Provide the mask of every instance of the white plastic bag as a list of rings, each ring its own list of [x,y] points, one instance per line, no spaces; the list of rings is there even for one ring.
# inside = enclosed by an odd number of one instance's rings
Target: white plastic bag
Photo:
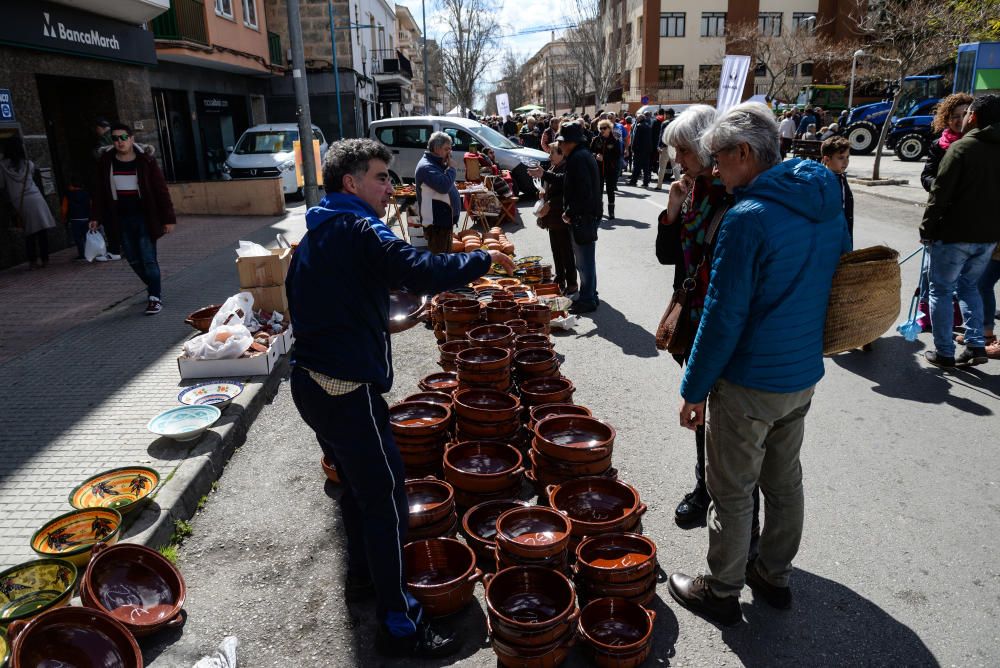
[[[233,636],[227,636],[213,655],[209,656],[205,656],[196,663],[192,668],[237,668],[237,650],[239,643],[237,637]]]
[[[228,298],[215,315],[209,329],[212,330],[222,325],[233,325],[241,323],[250,330],[255,331],[260,328],[253,312],[254,297],[250,292],[244,291]]]
[[[257,243],[240,240],[239,245],[236,251],[238,257],[252,257],[267,256],[271,255],[270,251]]]
[[[107,254],[107,250],[105,240],[103,236],[99,231],[93,230],[88,230],[86,237],[84,252],[84,256],[88,262],[93,262],[97,257],[101,257]]]
[[[240,357],[252,344],[253,338],[248,329],[242,323],[233,325],[224,325],[210,329],[207,333],[195,337],[184,343],[184,352],[186,357],[197,360],[220,359],[234,359]]]

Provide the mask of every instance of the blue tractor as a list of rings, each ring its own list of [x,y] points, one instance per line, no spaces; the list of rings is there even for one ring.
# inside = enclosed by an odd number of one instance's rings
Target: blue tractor
[[[892,106],[891,95],[888,100],[856,107],[851,110],[845,123],[846,128],[844,132],[851,144],[851,153],[857,155],[867,155],[875,149],[884,123]],[[893,120],[914,116],[932,115],[934,106],[947,93],[942,75],[912,76],[904,78],[902,83],[903,91]]]

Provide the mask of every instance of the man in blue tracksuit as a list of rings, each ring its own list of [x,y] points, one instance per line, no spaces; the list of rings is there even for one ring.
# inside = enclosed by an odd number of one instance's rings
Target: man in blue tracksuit
[[[285,285],[296,339],[292,357],[291,392],[298,411],[315,433],[325,456],[333,462],[345,487],[340,503],[347,540],[348,566],[345,596],[352,601],[374,593],[380,622],[375,647],[388,656],[442,656],[459,649],[455,638],[429,627],[416,600],[407,591],[402,555],[408,523],[403,466],[389,426],[388,407],[381,395],[391,388],[393,377],[388,321],[389,289],[404,288],[420,293],[434,293],[466,283],[487,273],[496,261],[513,274],[512,260],[496,251],[434,255],[403,242],[380,220],[393,191],[388,169],[391,155],[386,147],[369,139],[351,139],[333,143],[324,158],[323,173],[328,195],[306,214],[307,232],[295,252]]]
[[[717,237],[707,298],[682,383],[681,425],[693,429],[704,422],[707,397],[706,480],[710,497],[708,574],[694,578],[677,572],[669,578],[668,589],[678,603],[723,624],[737,624],[742,616],[738,598],[745,583],[773,607],[790,607],[789,572],[801,538],[804,512],[800,455],[806,414],[817,382],[823,377],[823,332],[832,278],[841,254],[851,249],[837,177],[817,162],[797,160],[781,162],[778,128],[771,111],[759,103],[744,103],[723,113],[702,139],[716,165],[716,172],[736,200],[722,221]],[[747,563],[753,516],[753,490],[758,483],[764,498],[765,519],[757,558]]]

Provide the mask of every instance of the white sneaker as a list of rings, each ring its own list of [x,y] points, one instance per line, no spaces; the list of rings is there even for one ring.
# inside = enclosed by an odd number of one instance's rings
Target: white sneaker
[[[111,261],[120,260],[122,256],[120,254],[116,254],[108,252],[105,257],[107,262],[109,260]]]
[[[97,256],[94,257],[94,261],[99,262],[108,262],[108,257],[106,253],[105,255],[101,255]]]

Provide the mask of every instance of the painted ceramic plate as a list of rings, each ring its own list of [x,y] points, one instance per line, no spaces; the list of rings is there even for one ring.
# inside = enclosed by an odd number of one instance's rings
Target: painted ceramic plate
[[[69,496],[69,504],[77,509],[94,508],[113,508],[123,515],[138,507],[140,501],[147,497],[159,484],[160,476],[154,469],[136,466],[113,469],[100,473],[86,480],[74,489]]]
[[[61,515],[48,522],[35,532],[30,541],[31,548],[40,556],[64,558],[77,566],[85,566],[89,561],[93,547],[97,542],[104,542],[110,546],[118,542],[121,516],[117,510],[106,508],[89,508],[74,511]]]
[[[5,632],[0,628],[0,668],[4,668],[7,666],[9,654],[9,644]]]
[[[218,420],[221,415],[220,409],[212,405],[203,405],[199,406],[184,406],[166,410],[155,417],[148,423],[147,429],[155,434],[172,438],[179,441],[185,441],[197,439],[204,431]]]
[[[0,573],[0,624],[5,625],[15,620],[32,618],[44,611],[67,604],[77,583],[78,571],[74,563],[61,559],[42,559],[19,564]],[[0,666],[3,662],[3,651],[0,649]],[[0,637],[0,648],[4,645]]]
[[[213,380],[200,383],[196,385],[186,388],[179,393],[178,398],[179,403],[190,406],[203,405],[213,405],[221,409],[242,393],[244,386],[241,382],[219,380]]]

